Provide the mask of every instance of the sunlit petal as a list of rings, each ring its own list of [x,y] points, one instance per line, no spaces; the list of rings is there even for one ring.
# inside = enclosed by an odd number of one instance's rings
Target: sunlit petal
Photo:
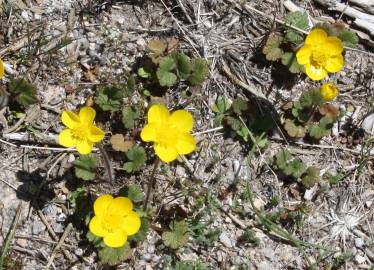
[[[92,108],[90,107],[83,107],[82,109],[81,107],[79,114],[79,118],[82,124],[87,125],[92,125],[96,115],[96,111]]]
[[[108,209],[109,213],[111,213],[115,214],[119,216],[124,216],[131,212],[133,205],[130,199],[129,199],[125,197],[117,197],[109,204]]]
[[[170,115],[168,110],[165,106],[158,104],[154,105],[152,105],[148,112],[148,123],[154,123],[157,125],[161,126],[167,123],[168,120]]]
[[[120,229],[118,230],[117,230],[104,236],[104,240],[103,238],[105,245],[106,245],[110,247],[115,248],[121,247],[126,243],[127,239],[127,235],[125,231],[121,229]]]
[[[141,220],[139,216],[136,212],[132,211],[125,217],[125,218],[123,222],[123,228],[129,236],[132,235],[136,234],[139,230],[141,226]]]
[[[4,65],[3,61],[0,59],[0,79],[4,76],[5,72]]]
[[[297,62],[301,65],[305,65],[310,63],[311,53],[312,55],[312,49],[310,45],[306,45],[297,51],[296,56]]]
[[[85,155],[92,153],[93,143],[87,140],[87,138],[82,138],[78,140],[76,146],[77,150],[80,154]]]
[[[192,114],[184,110],[178,110],[174,112],[173,112],[170,117],[169,122],[171,126],[176,128],[179,132],[190,132],[192,129],[194,125],[193,117]]]
[[[108,234],[108,231],[102,226],[103,222],[102,221],[98,216],[94,216],[91,220],[89,224],[89,229],[91,233],[97,236],[102,237],[103,237]]]
[[[194,137],[190,134],[186,133],[183,133],[179,135],[175,146],[178,152],[178,154],[182,155],[183,154],[188,154],[192,152],[196,149],[196,142]]]
[[[327,76],[327,71],[321,66],[306,65],[305,67],[305,71],[309,78],[310,78],[313,80],[321,80]]]
[[[64,125],[71,129],[73,129],[80,125],[80,120],[78,116],[78,115],[73,112],[69,111],[64,111],[61,116],[61,120]]]
[[[59,135],[58,140],[60,145],[65,146],[63,147],[68,147],[68,148],[76,146],[77,143],[76,138],[75,138],[71,129],[64,129]]]
[[[305,44],[312,45],[318,44],[324,42],[325,42],[326,38],[327,38],[327,34],[323,29],[317,28],[310,31],[310,32],[305,40]]]
[[[168,146],[157,143],[155,143],[154,146],[155,152],[158,157],[163,161],[166,162],[170,162],[176,159],[178,155],[178,153],[175,147]]]
[[[342,55],[339,55],[335,57],[332,57],[328,59],[325,67],[328,72],[334,73],[339,71],[343,68],[344,64],[344,59]]]
[[[94,143],[99,142],[104,138],[105,134],[105,132],[99,128],[95,126],[91,126],[90,128],[89,126],[88,140],[89,140]]]
[[[108,194],[104,194],[106,195],[102,195],[95,200],[94,205],[94,212],[96,216],[101,217],[105,214],[111,202],[114,200],[112,196]]]
[[[140,136],[143,141],[148,142],[155,141],[157,137],[157,130],[158,128],[156,124],[154,123],[148,123],[150,124],[146,124],[142,130]]]

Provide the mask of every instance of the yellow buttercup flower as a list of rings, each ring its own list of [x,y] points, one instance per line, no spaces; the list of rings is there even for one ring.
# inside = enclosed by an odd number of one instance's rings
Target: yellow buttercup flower
[[[331,101],[336,98],[339,94],[339,91],[336,86],[332,83],[324,83],[320,88],[320,94],[322,98],[326,101]]]
[[[305,71],[308,77],[309,77],[313,80],[321,80],[327,76],[328,72],[333,73],[340,71],[343,67],[344,63],[344,59],[342,54],[343,48],[342,41],[338,38],[334,36],[328,36],[324,30],[318,28],[311,31],[308,35],[304,43],[304,46],[298,50],[296,54],[297,62],[305,67]]]
[[[4,64],[1,58],[0,59],[0,80],[4,75],[5,73]]]
[[[188,154],[194,151],[196,147],[196,143],[194,138],[190,133],[194,125],[193,116],[188,112],[184,110],[178,110],[170,114],[168,110],[165,106],[156,104],[151,107],[148,112],[148,124],[144,126],[141,132],[141,139],[146,142],[154,142],[154,147],[156,155],[164,162],[170,162],[176,159],[178,155]]]
[[[95,200],[94,205],[94,213],[95,215],[91,220],[89,224],[89,229],[91,233],[99,237],[103,237],[104,245],[115,248],[124,246],[127,241],[128,236],[136,234],[139,230],[141,226],[141,221],[139,216],[133,209],[132,201],[126,197],[120,197],[114,198],[110,195],[102,195]]]
[[[69,111],[63,111],[61,118],[62,122],[67,128],[62,131],[59,135],[59,144],[66,147],[76,147],[78,152],[81,154],[87,154],[91,153],[94,143],[100,142],[105,136],[105,132],[100,129],[93,124],[96,115],[96,111],[90,107],[83,107],[80,111],[78,116],[76,113]]]

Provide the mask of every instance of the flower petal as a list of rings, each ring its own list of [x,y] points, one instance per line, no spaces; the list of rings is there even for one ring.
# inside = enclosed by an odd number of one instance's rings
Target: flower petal
[[[334,73],[339,71],[343,68],[344,64],[344,59],[342,55],[338,55],[335,57],[331,57],[327,59],[326,65],[325,67],[328,72]]]
[[[336,56],[342,53],[343,51],[343,46],[342,41],[338,38],[334,36],[331,36],[327,38],[326,43],[326,50],[330,56]]]
[[[125,217],[125,218],[123,222],[123,228],[129,236],[132,235],[136,234],[139,230],[141,226],[141,220],[139,216],[136,212],[132,211]]]
[[[168,120],[170,115],[168,110],[165,106],[158,104],[152,106],[151,107],[148,112],[148,123],[154,123],[157,125],[164,125]]]
[[[112,196],[108,194],[104,194],[106,195],[102,195],[95,200],[93,208],[94,208],[94,212],[96,216],[101,217],[104,215],[108,208],[108,207],[113,200],[114,200]]]
[[[81,107],[79,114],[79,118],[82,124],[88,125],[92,125],[96,115],[96,111],[91,107],[83,107],[82,109]]]
[[[155,141],[157,137],[157,128],[158,128],[156,124],[152,123],[147,123],[143,128],[140,135],[141,139],[146,142]]]
[[[76,138],[75,138],[71,129],[64,129],[59,135],[58,140],[59,144],[65,147],[69,147],[68,148],[76,146],[77,143]]]
[[[321,66],[305,65],[305,71],[308,77],[312,79],[313,80],[321,80],[327,76],[327,71]]]
[[[175,146],[178,152],[178,154],[182,155],[183,154],[188,154],[192,152],[196,149],[196,142],[194,137],[190,134],[186,133],[183,133],[179,135]]]
[[[4,65],[3,61],[0,59],[0,79],[4,76],[5,72]]]
[[[108,232],[102,225],[102,221],[98,216],[94,216],[91,220],[89,224],[89,229],[91,233],[97,236],[102,237],[103,237],[108,234]]]
[[[132,210],[133,206],[131,200],[125,197],[117,197],[112,201],[108,207],[108,211],[116,215],[122,216],[126,216]]]
[[[99,128],[95,126],[91,126],[89,130],[88,139],[92,142],[100,142],[104,137],[105,136],[105,132]]]
[[[155,152],[158,157],[163,161],[166,162],[170,162],[176,159],[178,155],[178,153],[175,147],[167,146],[157,143],[155,143],[154,146]]]
[[[169,119],[169,123],[173,126],[180,132],[189,132],[192,130],[194,123],[193,117],[192,114],[185,110],[178,110],[174,112],[173,112],[170,117]]]
[[[127,235],[125,231],[121,229],[120,229],[106,235],[103,240],[104,240],[105,245],[110,246],[108,247],[116,248],[124,246],[127,240]]]
[[[322,29],[318,28],[311,30],[310,32],[305,40],[305,44],[314,45],[319,44],[325,41],[327,37],[327,33]]]
[[[77,140],[77,142],[76,147],[78,152],[83,155],[86,155],[92,153],[93,143],[87,140],[87,138],[83,138],[79,140]]]
[[[297,51],[296,56],[297,62],[301,65],[305,65],[310,63],[310,60],[312,52],[312,47],[309,45],[305,45]]]
[[[73,129],[79,125],[80,125],[80,121],[78,115],[73,112],[69,111],[64,111],[61,116],[61,120],[64,125],[71,129]]]

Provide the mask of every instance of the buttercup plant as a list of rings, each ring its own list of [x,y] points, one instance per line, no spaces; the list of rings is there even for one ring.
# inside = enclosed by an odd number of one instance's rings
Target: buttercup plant
[[[94,120],[96,115],[96,111],[90,107],[84,107],[80,109],[78,116],[76,113],[69,111],[63,111],[61,118],[62,122],[67,128],[62,131],[59,135],[58,139],[60,144],[65,147],[76,147],[78,152],[83,155],[91,153],[94,144],[99,142],[105,137],[105,132],[100,129],[94,125]]]
[[[343,68],[344,64],[344,59],[342,54],[343,50],[343,44],[341,40],[337,37],[333,36],[328,36],[326,32],[322,29],[316,28],[311,31],[306,38],[303,47],[298,50],[296,54],[297,62],[305,67],[305,72],[310,79],[315,80],[321,80],[325,78],[328,73],[335,73],[339,71]]]
[[[170,114],[167,108],[162,105],[156,104],[151,107],[148,112],[148,122],[141,131],[141,139],[146,142],[154,142],[154,149],[157,156],[164,162],[170,162],[176,159],[178,155],[184,155],[193,152],[196,148],[196,142],[194,137],[190,133],[193,127],[194,123],[192,114],[184,110],[178,110]]]
[[[94,213],[95,215],[91,220],[89,224],[89,229],[91,233],[99,237],[103,237],[104,244],[110,247],[115,248],[121,247],[126,244],[128,236],[135,235],[139,230],[141,226],[141,220],[138,213],[133,210],[133,205],[130,199],[126,197],[120,197],[114,198],[110,195],[106,194],[99,197],[94,203]]]

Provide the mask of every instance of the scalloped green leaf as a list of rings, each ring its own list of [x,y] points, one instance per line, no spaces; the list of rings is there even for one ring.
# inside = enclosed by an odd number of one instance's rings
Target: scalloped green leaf
[[[88,155],[83,155],[74,161],[75,173],[76,177],[77,177],[84,180],[92,180],[96,177],[97,160],[95,157]]]
[[[172,221],[170,225],[170,230],[172,230],[168,232],[164,232],[162,235],[162,239],[165,245],[173,249],[177,249],[185,245],[188,241],[189,235],[188,228],[188,224],[184,221]]]
[[[130,258],[132,251],[129,244],[127,242],[124,246],[117,248],[113,248],[106,246],[103,248],[99,250],[98,255],[100,259],[101,262],[110,266],[114,266]]]

